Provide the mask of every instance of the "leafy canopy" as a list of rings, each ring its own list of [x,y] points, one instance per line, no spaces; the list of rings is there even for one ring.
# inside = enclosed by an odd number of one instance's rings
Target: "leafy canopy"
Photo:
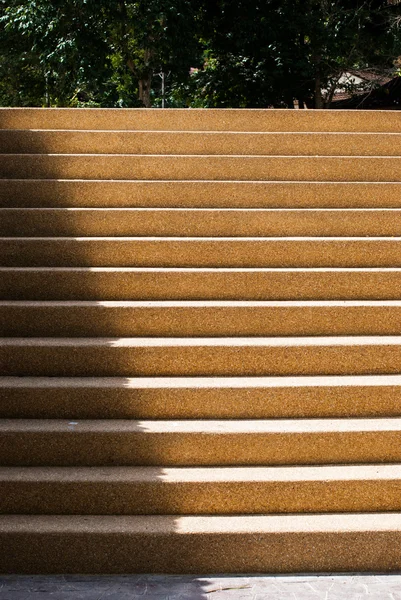
[[[292,106],[295,100],[319,107],[328,106],[342,73],[354,69],[368,69],[391,73],[395,71],[394,63],[401,54],[401,2],[393,0],[235,0],[111,0],[0,0],[0,105],[20,106],[160,106],[162,73],[164,77],[167,106],[240,107]]]

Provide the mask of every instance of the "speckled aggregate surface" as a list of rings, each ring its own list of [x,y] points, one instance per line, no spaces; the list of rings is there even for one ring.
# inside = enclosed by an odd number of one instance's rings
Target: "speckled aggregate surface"
[[[0,206],[27,207],[55,207],[57,197],[57,206],[92,208],[103,207],[113,208],[134,207],[199,207],[203,208],[220,207],[255,207],[266,208],[270,207],[291,208],[301,207],[334,208],[349,207],[354,208],[401,207],[400,182],[329,182],[271,181],[153,180],[88,180],[54,179],[0,179]]]
[[[84,161],[80,154],[3,154],[0,171],[0,178],[76,179],[133,180],[161,179],[166,180],[237,180],[248,181],[253,180],[288,181],[401,182],[401,157],[349,156],[289,156],[193,155],[145,155],[87,154]]]
[[[65,207],[47,208],[9,208],[0,206],[0,234],[6,236],[29,236],[33,237],[62,236],[165,236],[194,237],[198,236],[217,237],[237,237],[248,236],[253,237],[272,236],[286,237],[291,230],[292,236],[399,236],[400,230],[401,210],[396,208],[336,208],[295,208],[291,209],[281,208],[185,208],[69,208]]]
[[[167,576],[159,575],[117,576],[0,576],[0,600],[192,600],[366,600],[401,600],[401,574],[323,574],[321,575],[305,575],[205,576]]]
[[[2,338],[0,345],[0,374],[6,376],[92,377],[133,376],[155,377],[186,376],[255,376],[340,375],[398,374],[401,370],[401,336],[338,336],[334,337],[236,338]]]
[[[353,417],[398,416],[401,399],[401,375],[373,376],[301,377],[283,378],[277,377],[247,378],[245,383],[244,378],[187,378],[30,378],[6,377],[0,378],[1,395],[0,414],[2,418],[29,418],[70,419],[72,414],[77,419],[97,419],[100,413],[103,418],[122,419],[162,419],[175,418],[222,419],[231,417],[235,409],[236,418],[306,418],[315,416],[317,406],[321,417]]]
[[[37,267],[80,267],[90,265],[94,267],[169,267],[260,268],[297,268],[301,267],[335,268],[344,267],[374,268],[383,267],[392,268],[401,267],[401,237],[321,237],[317,238],[299,237],[259,237],[255,238],[213,237],[79,237],[15,238],[3,237],[0,241],[0,252],[3,266]]]
[[[0,600],[39,598],[96,600],[160,599],[362,599],[401,600],[401,576],[278,576],[282,573],[400,572],[401,564],[401,236],[401,112],[389,111],[171,110],[0,109],[0,256],[0,299],[1,344],[0,459],[0,572],[25,574],[77,573],[77,577],[0,577]],[[233,576],[88,578],[81,574],[134,573],[209,573],[218,571]],[[235,576],[239,573],[272,573],[276,576]]]
[[[153,514],[200,515],[217,514],[320,513],[353,511],[372,512],[401,510],[401,465],[397,464],[377,465],[343,465],[264,467],[189,467],[185,468],[129,467],[0,467],[0,513],[5,514],[34,514],[112,515]]]
[[[150,154],[269,155],[341,155],[346,147],[348,155],[401,156],[401,135],[397,133],[303,133],[283,132],[279,133],[245,132],[203,132],[191,131],[107,131],[29,130],[0,130],[0,145],[5,153],[83,153],[106,154]]]
[[[84,337],[121,337],[148,336],[155,337],[234,336],[249,337],[268,336],[355,335],[401,335],[401,301],[343,301],[336,301],[135,301],[60,302],[32,301],[0,301],[0,329],[6,337]]]
[[[77,109],[67,108],[2,108],[0,112],[0,125],[2,129],[30,129],[145,130],[227,131],[258,132],[343,132],[347,131],[364,132],[401,132],[401,122],[398,111],[332,110],[300,110],[276,109],[272,110],[260,109],[143,109],[113,109],[81,108]]]
[[[302,299],[343,300],[347,299],[374,300],[399,300],[401,296],[401,268],[366,269],[304,268],[293,269],[177,268],[56,267],[0,267],[0,297],[4,300],[162,300],[168,298],[172,300],[209,300],[213,299],[230,300],[289,300]]]

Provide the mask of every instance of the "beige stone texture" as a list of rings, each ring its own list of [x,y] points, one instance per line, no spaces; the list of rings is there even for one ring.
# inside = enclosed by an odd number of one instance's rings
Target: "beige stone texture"
[[[0,208],[0,234],[4,236],[25,237],[75,236],[82,237],[128,236],[200,237],[287,237],[289,230],[293,236],[322,237],[398,236],[401,231],[401,210],[389,208],[343,209],[270,209],[252,208],[244,209],[222,208],[207,209],[197,208],[124,208]]]
[[[401,133],[298,133],[284,132],[274,133],[216,132],[152,131],[134,131],[22,130],[0,130],[0,145],[3,153],[14,154],[33,154],[37,153],[64,154],[180,154],[232,155],[335,156],[401,156]]]
[[[0,422],[0,448],[3,466],[154,466],[162,469],[167,466],[236,466],[397,463],[401,463],[401,418],[386,418],[342,419],[200,420],[162,421],[110,420],[75,420],[5,419]]]
[[[328,181],[401,182],[401,157],[345,156],[310,156],[306,157],[292,156],[169,155],[89,154],[85,155],[75,154],[3,154],[0,166],[0,178],[34,179],[133,180],[224,180],[319,181]]]
[[[401,464],[371,465],[256,467],[32,467],[0,467],[0,514],[126,515],[173,514],[249,514],[401,511]]]
[[[390,268],[401,267],[401,237],[303,238],[213,238],[205,237],[189,238],[109,237],[17,238],[2,237],[0,241],[0,258],[2,265],[20,267],[83,267],[89,265],[95,267],[177,267],[252,268],[341,267],[345,268],[384,267]]]
[[[401,301],[344,301],[150,301],[46,302],[0,301],[0,330],[4,336],[61,337],[103,337],[107,336],[124,337],[144,336],[155,337],[207,337],[266,336],[401,335]]]
[[[0,299],[5,300],[146,300],[372,300],[399,300],[401,296],[401,269],[394,268],[382,269],[305,269],[273,269],[173,268],[169,269],[151,268],[104,268],[96,267],[72,268],[62,267],[14,268],[0,267]]]
[[[204,338],[0,338],[0,376],[98,377],[217,376],[266,376],[396,374],[401,373],[401,336],[335,336],[337,337]]]
[[[295,111],[285,110],[245,109],[114,109],[76,109],[0,108],[0,129],[29,129],[114,130],[123,130],[140,131],[144,130],[179,131],[195,131],[286,132],[368,132],[401,133],[401,120],[399,111],[331,110]]]
[[[361,513],[335,514],[328,515],[202,516],[107,516],[33,516],[7,515],[0,517],[0,571],[15,573],[108,573],[161,573],[216,573],[217,564],[223,573],[285,573],[367,571],[399,571],[401,563],[401,545],[400,541],[401,513]]]
[[[97,419],[101,418],[122,419],[267,419],[280,418],[401,417],[401,375],[367,375],[357,376],[225,377],[221,378],[213,377],[92,378],[0,377],[1,398],[0,412],[1,418],[38,418],[61,419]]]
[[[106,180],[0,179],[0,207],[56,207],[84,208],[93,207],[113,208],[136,207],[176,207],[221,208],[225,207],[248,208],[378,208],[401,208],[401,182],[334,182],[254,181],[162,180],[130,180],[120,181]]]
[[[0,359],[0,573],[272,573],[401,570],[401,113],[397,111],[350,111],[78,109],[0,109]]]

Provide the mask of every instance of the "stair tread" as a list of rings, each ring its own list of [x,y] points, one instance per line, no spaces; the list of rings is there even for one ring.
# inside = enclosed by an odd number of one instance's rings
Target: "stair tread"
[[[134,378],[102,377],[0,377],[0,388],[55,388],[59,387],[66,388],[112,388],[129,389],[202,388],[210,389],[219,388],[225,389],[235,388],[239,389],[264,388],[292,388],[315,387],[346,387],[369,386],[379,387],[388,386],[401,386],[401,375],[360,375],[350,376],[346,375],[328,376],[317,375],[313,376],[241,377],[145,377]]]
[[[368,161],[377,160],[384,161],[397,159],[401,158],[399,155],[332,155],[319,155],[307,156],[303,155],[269,154],[217,154],[162,154],[154,153],[150,154],[132,153],[114,153],[110,154],[106,153],[99,154],[95,153],[85,153],[85,158],[122,158],[149,159],[175,159],[177,158],[207,160],[220,158],[227,159],[239,159],[243,160],[254,159],[287,159],[307,161],[314,160],[325,160],[330,159],[351,161],[358,160],[364,160]],[[3,158],[22,157],[29,158],[36,157],[40,159],[44,157],[48,158],[61,157],[72,157],[82,159],[83,154],[79,153],[0,153]]]
[[[338,465],[242,467],[162,467],[98,467],[0,467],[0,482],[11,482],[42,483],[46,482],[75,483],[88,482],[121,483],[152,483],[156,484],[183,483],[266,482],[295,482],[362,481],[375,481],[379,482],[384,480],[401,481],[401,464],[372,464],[354,465]]]
[[[146,435],[159,434],[188,435],[192,434],[209,435],[257,435],[312,434],[321,435],[333,433],[356,434],[360,433],[401,432],[401,417],[371,418],[350,418],[301,419],[262,419],[220,420],[152,420],[97,419],[79,420],[57,419],[1,419],[0,424],[0,430],[2,434],[11,433],[28,434],[32,433],[55,434],[82,435],[86,433],[99,434],[137,434]]]
[[[202,134],[207,136],[220,135],[224,136],[228,135],[239,136],[243,135],[256,136],[273,136],[277,135],[288,136],[296,135],[303,136],[317,136],[321,135],[328,136],[378,136],[401,137],[401,132],[396,132],[342,131],[278,131],[249,131],[243,130],[239,131],[233,130],[194,130],[176,129],[172,130],[144,129],[75,129],[51,128],[13,129],[0,128],[0,131],[6,133],[12,132],[41,133],[59,133],[84,134],[88,133],[97,134],[113,134],[124,135],[143,134],[194,135]]]
[[[245,213],[259,214],[263,213],[272,214],[306,214],[315,213],[319,216],[323,214],[331,213],[337,216],[343,213],[370,214],[382,213],[387,214],[400,213],[401,209],[397,207],[366,207],[361,208],[343,207],[334,208],[324,207],[301,208],[259,207],[208,207],[204,208],[198,207],[120,207],[77,207],[59,206],[51,207],[47,206],[25,207],[0,207],[0,213],[15,212],[17,215],[22,212],[34,213],[39,212],[47,213],[52,212],[69,214],[80,213],[121,213],[125,214],[150,213],[157,213],[210,214],[222,213],[227,214],[237,213],[242,216]]]
[[[110,338],[106,337],[92,338],[53,338],[49,337],[37,338],[0,338],[0,346],[6,347],[10,346],[57,347],[109,347],[113,348],[120,347],[144,348],[151,347],[246,347],[294,347],[301,346],[308,347],[317,346],[321,347],[334,346],[395,346],[401,344],[401,336],[321,336],[319,337],[218,337],[202,338],[198,337],[186,338],[129,337],[125,338]]]
[[[67,301],[59,300],[0,300],[0,307],[79,307],[138,308],[162,308],[173,307],[181,308],[213,307],[211,308],[238,307],[248,308],[257,307],[370,307],[401,307],[401,300],[170,300],[121,300],[105,301],[71,300]]]
[[[300,180],[284,180],[280,181],[265,179],[267,180],[249,179],[245,180],[225,179],[214,180],[214,179],[140,179],[130,179],[118,180],[91,178],[86,179],[78,178],[71,179],[60,177],[61,178],[51,177],[45,179],[34,177],[28,179],[19,177],[5,177],[0,179],[0,184],[7,186],[10,182],[29,186],[41,184],[48,185],[55,184],[80,185],[91,186],[91,184],[99,183],[112,187],[121,186],[135,186],[139,187],[143,185],[154,187],[158,187],[166,185],[176,187],[182,185],[193,185],[202,187],[207,186],[216,187],[232,186],[248,187],[252,186],[263,187],[309,187],[327,187],[335,189],[339,187],[353,187],[356,189],[360,187],[377,188],[388,186],[397,188],[401,186],[401,181],[362,181]],[[19,154],[18,156],[27,156]]]
[[[1,177],[0,185],[7,188],[11,183],[29,187],[40,185],[51,186],[58,184],[70,186],[81,186],[90,187],[95,184],[113,187],[140,187],[144,186],[157,188],[165,186],[176,188],[180,186],[209,187],[232,188],[237,186],[247,188],[251,187],[262,188],[299,188],[330,188],[337,190],[343,188],[355,188],[355,193],[359,187],[376,190],[387,186],[396,190],[401,186],[401,182],[390,180],[368,181],[363,180],[359,181],[305,180],[284,180],[266,179],[262,180],[254,179],[187,179],[183,178],[171,179],[148,179],[144,178],[132,179],[123,179],[79,178],[70,179],[63,177],[49,177],[45,179],[37,177],[24,178],[18,177]],[[19,157],[28,155],[15,155]],[[382,157],[368,157],[372,158],[384,158]],[[256,193],[261,193],[258,188]],[[398,159],[399,157],[389,157]]]
[[[401,530],[401,513],[391,512],[380,513],[351,513],[269,515],[179,516],[174,515],[160,516],[138,516],[46,515],[0,515],[0,526],[2,535],[17,532],[50,534],[59,532],[83,534],[88,533],[153,534],[223,534],[231,535],[236,533],[261,535],[265,533],[284,532],[292,533],[313,532],[336,532],[347,531],[352,532],[397,531]]]
[[[353,237],[347,236],[302,236],[294,237],[288,236],[284,237],[280,236],[271,237],[263,236],[256,237],[238,236],[223,237],[190,236],[186,237],[174,236],[153,236],[61,236],[39,236],[35,237],[23,236],[1,236],[0,241],[12,241],[17,242],[21,241],[38,243],[42,242],[54,242],[61,241],[82,242],[86,243],[95,242],[145,242],[149,243],[154,242],[166,242],[170,241],[175,244],[180,243],[192,243],[190,242],[203,243],[214,242],[220,244],[226,242],[232,242],[236,244],[243,242],[252,242],[260,244],[264,242],[279,243],[301,242],[324,243],[365,242],[381,242],[386,241],[399,243],[401,240],[401,236],[357,236]]]
[[[376,272],[380,273],[397,272],[401,272],[401,267],[284,267],[193,267],[88,267],[90,266],[80,267],[75,266],[71,267],[17,267],[11,266],[9,267],[0,267],[0,273],[13,271],[24,272],[62,272],[107,273],[117,272],[120,273],[185,273],[247,273],[298,273],[302,272],[311,273],[339,272],[350,273],[360,272],[365,273]]]

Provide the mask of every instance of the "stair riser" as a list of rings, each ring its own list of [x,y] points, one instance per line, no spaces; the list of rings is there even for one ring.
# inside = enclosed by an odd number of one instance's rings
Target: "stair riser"
[[[70,109],[42,109],[28,108],[16,109],[2,108],[0,115],[1,129],[63,129],[124,130],[221,131],[292,132],[296,131],[311,132],[388,132],[392,133],[401,132],[401,124],[398,111],[348,111],[326,110],[322,111],[254,110],[239,109],[229,110],[213,109],[201,110],[170,109],[166,111],[154,109]]]
[[[215,207],[260,208],[274,207],[283,208],[305,207],[330,208],[401,207],[401,183],[300,182],[204,181],[103,181],[27,179],[0,179],[0,206],[7,207],[112,207],[116,208],[133,207],[188,207],[211,208]]]
[[[387,210],[281,210],[240,210],[230,209],[226,210],[178,209],[167,210],[135,209],[120,210],[116,209],[0,209],[0,235],[5,236],[29,237],[66,236],[120,236],[241,237],[264,237],[288,236],[289,231],[294,236],[398,236],[401,231],[401,211],[395,209]]]
[[[124,380],[118,389],[98,385],[94,388],[57,386],[18,387],[1,387],[0,418],[18,418],[83,419],[246,419],[291,418],[401,416],[401,389],[396,386],[366,386],[358,385],[321,387],[313,386],[262,387],[258,388],[246,387],[245,380],[242,388],[235,387],[224,389],[214,388],[212,381],[209,388],[179,388],[149,389],[124,387]]]
[[[0,270],[0,300],[164,300],[168,299],[187,300],[298,300],[318,299],[325,300],[347,299],[352,300],[401,299],[401,271],[284,271],[257,272],[225,271],[133,271],[129,272],[113,271],[66,270],[16,269]]]
[[[361,344],[353,345],[342,344],[322,346],[318,344],[293,346],[257,345],[209,345],[199,346],[191,345],[127,346],[114,346],[115,340],[110,340],[110,345],[93,343],[82,346],[78,344],[63,346],[48,343],[23,345],[11,342],[0,347],[0,375],[9,376],[135,377],[192,376],[262,376],[396,374],[401,372],[401,345],[387,345],[384,339],[382,344],[368,345]]]
[[[193,156],[182,156],[88,155],[84,157],[77,155],[32,155],[8,154],[1,157],[0,170],[0,177],[5,178],[83,179],[152,180],[241,180],[310,181],[344,181],[399,182],[401,178],[401,157],[374,158],[370,157],[307,157]]]
[[[162,307],[156,308],[144,307],[132,308],[128,307],[84,306],[36,306],[0,305],[0,330],[2,335],[10,337],[122,337],[149,336],[164,337],[275,336],[356,335],[401,335],[401,306],[372,306],[292,307],[195,307]]]
[[[138,426],[138,430],[129,432],[79,432],[79,424],[67,426],[62,432],[1,431],[0,437],[1,466],[169,466],[231,466],[294,465],[372,463],[401,463],[401,431],[357,432],[305,432],[259,433],[215,434],[179,432],[179,425],[175,433],[157,433],[146,432],[146,424]]]
[[[121,573],[216,573],[260,573],[264,572],[283,573],[369,571],[376,572],[399,571],[401,567],[401,536],[398,531],[374,532],[308,532],[234,533],[222,535],[208,532],[182,536],[179,531],[166,534],[142,533],[135,535],[122,531],[99,534],[88,532],[79,533],[67,531],[48,532],[0,533],[1,573],[51,574],[66,573],[88,574]]]
[[[252,268],[337,267],[347,268],[358,267],[401,267],[401,238],[390,240],[373,239],[369,240],[291,240],[257,240],[197,240],[182,238],[166,240],[127,239],[43,238],[0,238],[0,262],[2,266],[25,267],[43,266],[52,267],[82,267],[87,266],[110,267],[207,267]]]
[[[251,481],[217,482],[212,481],[163,483],[163,476],[155,474],[153,482],[111,481],[93,482],[88,474],[86,481],[73,482],[69,481],[49,482],[44,481],[18,482],[1,478],[0,485],[0,514],[18,514],[109,515],[116,515],[255,514],[290,513],[364,512],[397,511],[401,510],[401,482],[397,480],[355,481],[289,481],[255,482]]]
[[[49,131],[0,130],[0,147],[2,153],[42,154],[51,153],[76,154],[133,154],[234,155],[343,156],[401,156],[401,134],[352,134],[268,133],[178,132],[127,131],[123,132],[85,131]]]
[[[356,532],[313,532],[229,533],[223,534],[206,532],[183,535],[179,531],[168,534],[141,533],[136,535],[122,531],[99,534],[90,532],[77,533],[63,530],[55,532],[0,533],[1,573],[51,574],[66,573],[88,574],[137,573],[233,573],[356,572],[376,572],[399,571],[401,567],[401,536],[398,531]]]

